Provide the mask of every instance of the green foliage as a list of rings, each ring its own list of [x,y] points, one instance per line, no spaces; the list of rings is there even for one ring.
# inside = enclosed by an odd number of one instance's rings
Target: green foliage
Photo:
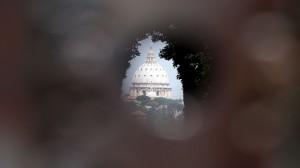
[[[159,105],[159,103],[155,101],[151,100],[146,103],[147,106],[156,107],[156,109]]]
[[[141,95],[143,96],[139,96],[135,99],[141,102],[141,105],[144,105],[142,106],[146,105],[150,100],[151,102],[151,98],[147,96]]]
[[[205,42],[201,42],[202,46],[200,46],[198,50],[193,51],[188,49],[184,44],[179,44],[175,41],[171,41],[172,39],[171,37],[169,42],[168,40],[168,45],[160,52],[160,56],[168,60],[173,60],[173,66],[177,68],[178,72],[177,78],[181,80],[183,85],[184,90],[187,92],[196,93],[193,91],[198,90],[197,94],[200,94],[200,97],[204,98],[207,92],[210,87],[209,82],[209,77],[211,73],[212,67],[212,58],[210,54],[208,46]]]
[[[175,117],[175,112],[183,111],[184,104],[181,104],[182,100],[176,100],[168,99],[160,97],[151,100],[151,98],[147,96],[138,96],[136,99],[142,103],[132,102],[127,102],[127,104],[130,110],[135,111],[141,111],[146,113],[147,115],[147,122],[150,129],[153,128],[160,126],[159,127],[166,129],[169,131],[173,130],[174,131],[183,121],[183,116],[182,114],[178,116]]]
[[[134,102],[126,102],[126,104],[130,111],[141,111],[145,112],[146,110],[146,108],[145,107],[138,104]]]
[[[154,98],[154,101],[158,102],[160,106],[161,105],[169,105],[171,101],[171,99],[167,99],[162,97],[157,97],[159,98]]]
[[[168,110],[172,111],[176,110],[179,111],[183,111],[184,105],[176,102],[174,102],[169,105],[168,106]]]
[[[175,99],[174,101],[178,103],[183,104],[184,103],[182,99]]]
[[[173,111],[183,111],[184,105],[182,104],[182,100],[177,100],[169,99],[161,97],[155,98],[152,101],[150,97],[146,96],[139,96],[135,99],[141,102],[140,104],[137,104],[133,102],[129,102],[128,105],[130,108],[130,109],[142,111],[146,112],[147,110],[146,106],[150,106],[152,108],[157,110],[161,112],[166,111],[172,112]]]

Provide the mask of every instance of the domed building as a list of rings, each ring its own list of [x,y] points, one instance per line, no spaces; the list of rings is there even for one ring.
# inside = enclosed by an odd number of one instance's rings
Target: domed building
[[[165,71],[163,67],[156,62],[156,57],[151,46],[149,53],[148,53],[146,62],[141,65],[136,71],[133,76],[132,85],[132,87],[130,87],[130,92],[129,94],[132,99],[134,99],[138,96],[144,95],[153,98],[157,97],[170,98],[172,97],[172,88],[170,88],[169,79],[167,72]]]

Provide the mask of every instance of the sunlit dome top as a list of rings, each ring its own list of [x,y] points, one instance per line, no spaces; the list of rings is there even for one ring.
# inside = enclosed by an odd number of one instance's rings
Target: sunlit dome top
[[[167,73],[163,68],[163,67],[156,63],[155,58],[154,51],[153,53],[152,47],[151,47],[147,57],[147,61],[140,66],[136,71],[134,74],[132,83],[146,83],[165,84],[169,84],[169,79]]]

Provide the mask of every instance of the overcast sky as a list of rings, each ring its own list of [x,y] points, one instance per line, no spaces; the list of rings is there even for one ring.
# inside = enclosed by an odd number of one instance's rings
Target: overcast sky
[[[178,74],[177,70],[173,66],[173,62],[172,60],[168,61],[164,59],[161,59],[158,55],[160,51],[160,50],[164,48],[166,44],[161,42],[157,42],[153,44],[153,50],[156,56],[156,62],[158,63],[165,69],[168,74],[170,83],[170,87],[172,88],[173,93],[172,98],[175,99],[183,99],[183,96],[182,85],[181,81],[176,78],[177,74]],[[130,61],[130,65],[131,65],[127,71],[126,74],[127,77],[123,80],[122,90],[123,94],[127,94],[129,93],[129,89],[132,85],[132,79],[135,72],[138,68],[141,65],[146,61],[147,53],[149,52],[152,41],[150,38],[148,38],[140,42],[141,44],[142,45],[138,48],[141,55],[136,57]]]

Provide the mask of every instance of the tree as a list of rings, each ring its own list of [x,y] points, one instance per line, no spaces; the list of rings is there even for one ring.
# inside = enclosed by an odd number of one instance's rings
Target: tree
[[[134,111],[141,111],[146,112],[146,108],[145,107],[138,104],[134,102],[126,102],[126,105],[131,112]]]
[[[141,102],[141,105],[145,106],[150,100],[151,102],[151,98],[147,96],[141,95],[143,96],[139,96],[135,99]]]
[[[196,93],[202,99],[206,98],[208,91],[210,87],[209,78],[211,73],[212,67],[212,58],[209,47],[207,42],[200,37],[196,37],[193,39],[197,45],[196,47],[189,43],[190,39],[182,40],[177,40],[184,36],[180,31],[185,31],[180,28],[174,28],[174,25],[173,28],[169,28],[160,33],[154,30],[151,35],[153,41],[162,41],[167,43],[167,45],[160,53],[160,57],[169,60],[173,60],[173,66],[177,68],[178,72],[177,78],[181,80],[183,85],[184,91],[190,94]]]
[[[175,99],[174,101],[178,103],[183,104],[184,103],[182,99]]]
[[[171,103],[168,107],[168,110],[172,111],[176,110],[179,111],[183,111],[184,105],[176,102]]]
[[[160,106],[161,105],[168,105],[169,103],[169,99],[168,99],[161,97],[157,97],[159,98],[154,98],[154,101],[158,102]]]
[[[159,106],[159,103],[155,101],[151,100],[152,101],[149,101],[145,104],[148,106],[150,106],[156,108]]]

